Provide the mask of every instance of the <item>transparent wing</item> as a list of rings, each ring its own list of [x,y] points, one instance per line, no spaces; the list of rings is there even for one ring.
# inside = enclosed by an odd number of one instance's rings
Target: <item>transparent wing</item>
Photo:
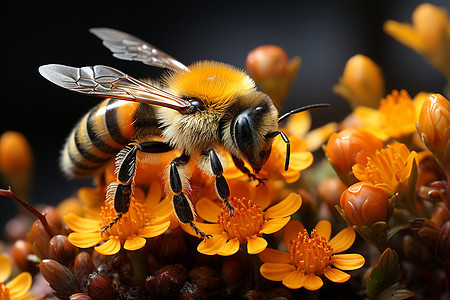
[[[102,40],[104,45],[113,52],[114,57],[125,60],[138,61],[142,62],[148,65],[175,70],[184,70],[188,71],[187,67],[172,57],[144,41],[132,35],[116,30],[108,28],[92,28],[88,30]]]
[[[187,114],[192,113],[195,108],[190,102],[175,96],[163,90],[136,79],[116,69],[106,66],[97,65],[95,66],[88,66],[79,68],[55,64],[40,66],[39,71],[42,76],[55,84],[72,91],[95,96],[108,97],[145,103],[162,106],[174,109],[183,114]]]

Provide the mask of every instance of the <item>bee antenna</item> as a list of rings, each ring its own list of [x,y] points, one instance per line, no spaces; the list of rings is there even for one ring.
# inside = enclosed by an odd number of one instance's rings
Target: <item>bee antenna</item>
[[[286,134],[282,131],[275,131],[270,133],[265,136],[267,138],[273,138],[277,136],[278,135],[280,135],[285,143],[286,143],[286,154],[285,167],[285,171],[287,171],[289,166],[290,156],[290,141]]]
[[[278,119],[278,123],[280,123],[286,119],[293,114],[294,114],[308,110],[314,109],[325,108],[329,108],[332,106],[329,104],[323,103],[325,104],[314,104],[308,105],[298,108],[292,110],[286,113],[280,117]]]

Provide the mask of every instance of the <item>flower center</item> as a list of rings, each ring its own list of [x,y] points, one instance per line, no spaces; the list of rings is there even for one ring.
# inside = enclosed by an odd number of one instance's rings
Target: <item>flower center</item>
[[[0,283],[0,299],[8,300],[9,298],[9,291],[7,287],[1,282]]]
[[[305,228],[303,231],[299,232],[297,240],[291,240],[289,249],[291,260],[297,269],[305,274],[323,275],[325,269],[331,265],[332,265],[331,259],[332,255],[332,248],[328,243],[325,238],[321,236],[314,229],[311,233],[311,237],[310,238],[307,232]]]
[[[240,199],[233,197],[230,202],[234,208],[234,215],[230,216],[228,209],[224,206],[219,215],[218,222],[227,233],[230,239],[237,238],[240,243],[246,243],[248,238],[255,235],[258,235],[264,222],[262,209],[251,201],[244,198]]]
[[[381,100],[379,110],[384,117],[383,125],[388,135],[394,137],[398,137],[415,132],[415,125],[416,119],[413,101],[405,90],[399,92],[395,90],[389,95],[387,95],[385,99]]]
[[[149,220],[149,216],[144,205],[133,197],[132,196],[130,203],[129,209],[126,213],[122,214],[122,216],[114,225],[107,229],[105,233],[109,236],[115,236],[119,237],[120,241],[123,242],[130,236],[134,234],[137,235],[139,230],[144,227],[148,225]],[[113,200],[107,200],[104,206],[101,207],[100,215],[102,219],[102,223],[101,226],[106,226],[112,222],[113,222],[117,215],[113,204]]]

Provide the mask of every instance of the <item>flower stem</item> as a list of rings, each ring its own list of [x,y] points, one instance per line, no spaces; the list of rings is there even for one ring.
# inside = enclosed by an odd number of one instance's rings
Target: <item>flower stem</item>
[[[2,189],[0,189],[0,196],[5,196],[11,199],[12,199],[21,205],[26,209],[36,216],[38,220],[40,220],[46,231],[51,238],[55,235],[49,225],[46,219],[44,214],[43,214],[37,210],[35,208],[19,197],[13,192],[12,191],[10,186],[8,190]]]

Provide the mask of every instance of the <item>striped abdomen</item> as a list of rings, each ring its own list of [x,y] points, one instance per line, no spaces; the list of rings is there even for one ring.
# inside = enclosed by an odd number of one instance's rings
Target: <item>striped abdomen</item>
[[[133,139],[136,133],[136,129],[140,126],[154,127],[153,130],[158,130],[151,105],[127,101],[112,99],[107,99],[95,107],[87,114],[82,118],[72,131],[62,151],[61,164],[63,170],[69,177],[84,177],[91,176],[99,170],[112,158]]]

